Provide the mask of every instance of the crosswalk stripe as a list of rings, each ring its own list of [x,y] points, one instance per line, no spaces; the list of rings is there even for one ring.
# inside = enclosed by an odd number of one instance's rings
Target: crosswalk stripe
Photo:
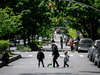
[[[69,56],[73,57],[75,56],[71,54]]]
[[[32,57],[32,55],[28,55],[28,57]]]
[[[79,55],[81,57],[85,57],[83,55]]]

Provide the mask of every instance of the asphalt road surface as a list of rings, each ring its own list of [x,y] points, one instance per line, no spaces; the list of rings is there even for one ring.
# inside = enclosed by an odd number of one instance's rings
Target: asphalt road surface
[[[42,47],[45,48],[44,55],[45,53],[45,57],[44,61],[45,67],[42,67],[42,64],[39,69],[38,67],[38,62],[36,57],[37,53],[37,51],[27,52],[16,52],[18,51],[12,52],[16,54],[21,54],[22,58],[19,59],[13,62],[9,63],[9,66],[5,66],[0,69],[0,75],[100,75],[100,68],[97,68],[97,66],[94,66],[94,63],[90,62],[87,57],[87,53],[83,53],[73,52],[70,51],[70,47],[69,46],[65,46],[65,42],[63,45],[63,47],[65,48],[61,49],[60,42],[59,44],[60,36],[62,36],[57,34],[54,38],[56,42],[59,42],[57,43],[56,43],[58,47],[60,54],[61,57],[57,58],[59,59],[57,60],[60,66],[57,68],[58,67],[54,68],[52,66],[48,67],[47,68],[47,64],[51,62],[52,56],[51,57],[52,52],[48,52],[49,49],[51,49],[51,45],[49,44],[45,46]],[[68,55],[70,56],[68,64],[69,64],[69,67],[63,68],[63,60],[64,52],[62,51],[67,50],[68,50]],[[12,47],[11,50],[15,50],[16,48],[17,47]]]
[[[58,58],[58,62],[60,66],[57,68],[53,68],[52,66],[48,67],[47,68],[47,64],[51,62],[52,56],[51,57],[52,52],[44,52],[45,56],[44,62],[45,66],[43,69],[42,64],[39,69],[38,66],[38,62],[36,57],[37,53],[38,52],[15,52],[13,53],[20,54],[22,55],[22,59],[21,57],[20,59],[13,62],[8,65],[10,66],[5,66],[0,69],[0,75],[100,75],[100,68],[97,68],[97,66],[94,66],[94,64],[88,60],[87,55],[87,53],[83,53],[73,52],[69,51],[68,54],[70,57],[70,59],[68,63],[69,65],[69,67],[63,68],[63,58],[58,57],[60,58]],[[60,56],[64,57],[63,56],[63,52],[60,52]]]

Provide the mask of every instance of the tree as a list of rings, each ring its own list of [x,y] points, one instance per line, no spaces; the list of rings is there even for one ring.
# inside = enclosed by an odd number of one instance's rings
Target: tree
[[[17,17],[13,12],[11,8],[5,7],[7,8],[3,9],[1,7],[0,12],[0,29],[1,27],[0,32],[0,36],[8,35],[8,39],[9,38],[9,34],[12,33],[14,33],[22,28],[21,25],[21,20],[20,22],[21,15],[17,15]]]
[[[56,2],[57,4],[56,3],[57,7],[58,5],[57,10],[60,11],[59,14],[60,16],[65,17],[66,17],[66,19],[70,20],[71,24],[70,22],[70,27],[72,27],[74,29],[80,30],[83,34],[83,32],[81,28],[85,29],[84,30],[84,33],[88,33],[89,37],[93,39],[93,40],[96,39],[97,39],[98,33],[99,28],[100,30],[100,25],[99,27],[100,22],[98,22],[99,16],[100,16],[100,12],[97,11],[93,9],[91,9],[88,7],[84,5],[77,3],[68,2],[64,1],[60,1],[62,2]],[[100,4],[99,0],[94,0],[96,1],[92,0],[94,1],[88,0],[83,0],[85,1],[80,0],[76,0],[74,1],[78,1],[92,6],[98,8],[100,7],[99,2]],[[78,24],[81,23],[81,25]],[[61,14],[63,15],[60,15]]]

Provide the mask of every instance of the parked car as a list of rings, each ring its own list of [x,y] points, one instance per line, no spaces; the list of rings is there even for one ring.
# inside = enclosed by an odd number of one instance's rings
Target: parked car
[[[96,49],[96,45],[97,47],[100,42],[100,40],[95,40],[92,46],[88,49],[88,54],[87,56],[91,62],[93,58],[93,54]]]
[[[83,38],[81,39],[80,39],[78,43],[75,43],[78,45],[74,45],[77,47],[74,48],[76,48],[78,52],[83,51],[87,51],[87,53],[90,46],[91,45],[93,45],[93,40],[90,38]]]
[[[96,50],[94,52],[94,58],[93,56],[94,61],[94,65],[98,65],[96,66],[100,68],[100,45],[98,46],[96,46]]]
[[[19,45],[24,45],[24,40],[22,38],[19,43]],[[26,46],[28,43],[28,39],[26,39]]]
[[[10,47],[14,47],[15,46],[14,41],[11,40],[10,43]]]

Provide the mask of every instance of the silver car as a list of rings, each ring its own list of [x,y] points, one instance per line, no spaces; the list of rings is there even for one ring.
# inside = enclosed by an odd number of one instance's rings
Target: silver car
[[[98,46],[98,45],[100,42],[100,40],[95,40],[93,45],[89,48],[88,52],[88,56],[86,57],[88,57],[90,61],[94,61],[93,58],[93,54],[95,53],[96,47],[94,46]]]
[[[88,51],[88,50],[91,44],[92,46],[93,44],[93,40],[90,38],[84,38],[80,39],[80,40],[77,44],[79,45],[76,45],[77,47],[78,52],[83,51]]]

